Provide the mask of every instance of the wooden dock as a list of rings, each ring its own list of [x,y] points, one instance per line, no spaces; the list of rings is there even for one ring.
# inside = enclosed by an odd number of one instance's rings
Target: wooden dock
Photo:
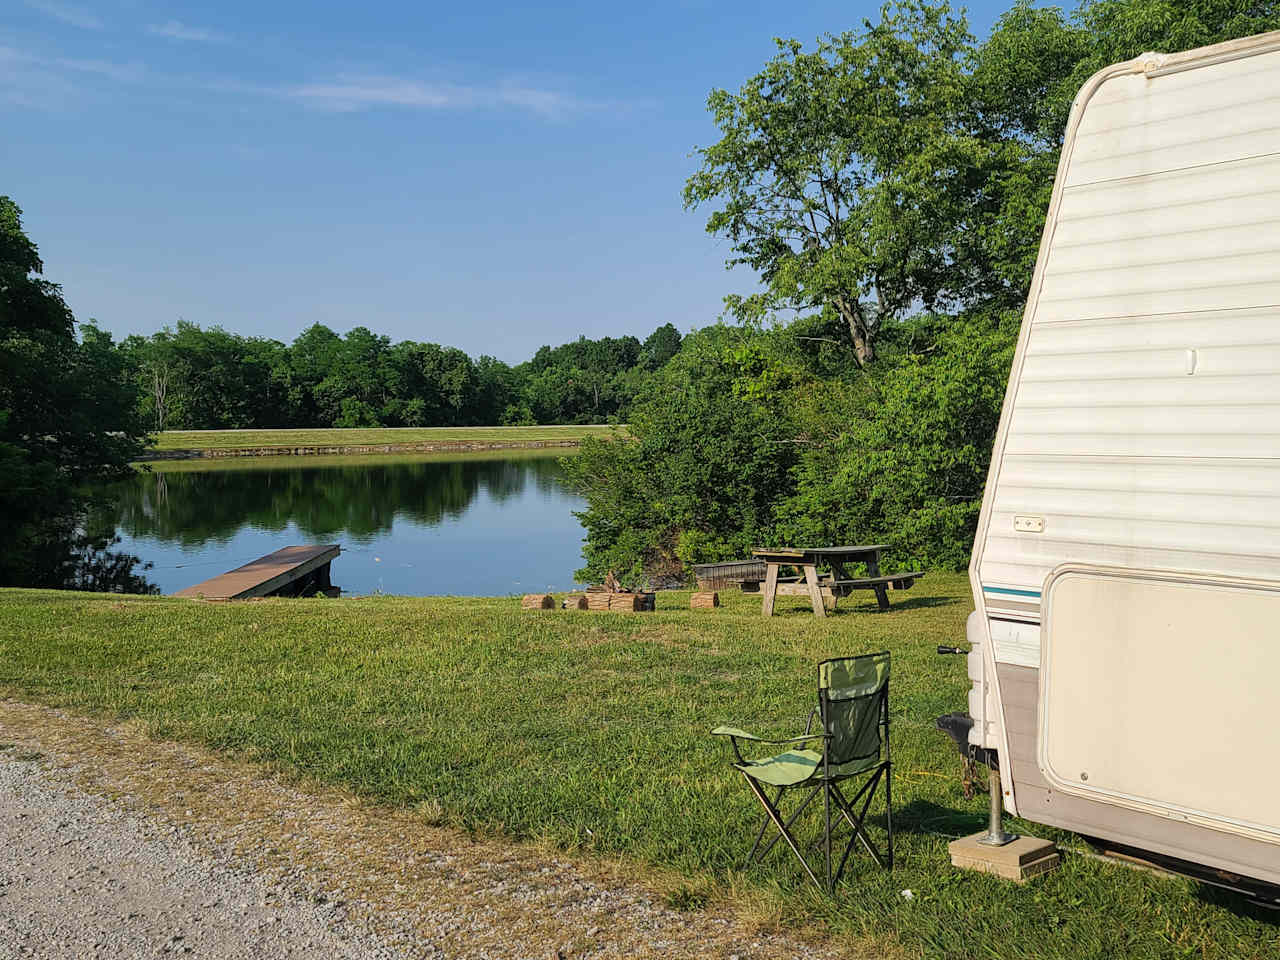
[[[216,600],[247,599],[280,594],[293,595],[312,590],[331,591],[330,564],[341,552],[340,544],[311,546],[303,545],[288,546],[221,575],[176,592],[174,596]]]

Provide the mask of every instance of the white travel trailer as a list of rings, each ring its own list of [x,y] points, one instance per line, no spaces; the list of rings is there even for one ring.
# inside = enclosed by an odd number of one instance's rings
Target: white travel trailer
[[[1280,31],[1174,55],[1150,54],[1100,71],[1084,86],[1073,106],[997,436],[970,569],[975,608],[969,623],[970,745],[997,753],[1004,805],[1021,817],[1096,838],[1108,847],[1274,901],[1280,870]]]

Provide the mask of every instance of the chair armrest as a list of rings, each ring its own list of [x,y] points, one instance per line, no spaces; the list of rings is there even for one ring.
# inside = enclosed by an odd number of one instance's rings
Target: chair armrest
[[[772,744],[783,744],[805,742],[829,737],[831,735],[824,733],[815,733],[794,737],[780,739],[759,737],[737,728],[724,726],[720,726],[711,731],[712,736],[728,736],[732,738]]]
[[[805,742],[820,739],[826,739],[829,735],[824,733],[818,734],[808,734],[798,737],[780,739],[762,738],[735,727],[720,726],[711,731],[713,736],[726,736],[730,738],[730,743],[738,764],[744,764],[748,762],[743,756],[739,744],[739,740],[744,740],[772,744],[789,744]]]

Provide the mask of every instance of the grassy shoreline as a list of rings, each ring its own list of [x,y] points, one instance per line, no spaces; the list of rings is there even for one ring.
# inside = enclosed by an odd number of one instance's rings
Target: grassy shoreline
[[[521,611],[513,598],[383,598],[207,604],[172,599],[0,590],[0,695],[144,723],[152,736],[198,743],[406,809],[426,809],[455,827],[530,839],[684,874],[695,903],[706,893],[751,903],[768,898],[781,916],[812,922],[854,951],[918,956],[975,957],[1280,957],[1280,929],[1237,902],[1185,881],[1136,872],[1069,853],[1082,845],[1073,835],[1015,822],[1014,828],[1058,840],[1067,850],[1060,872],[1022,887],[949,867],[946,841],[982,827],[985,797],[963,798],[957,756],[932,719],[964,702],[967,681],[961,661],[936,656],[934,646],[961,640],[970,599],[964,575],[932,573],[882,615],[871,602],[843,604],[838,614],[820,622],[790,597],[773,620],[760,618],[758,598],[727,592],[718,611],[690,611],[688,592],[662,592],[652,615]],[[852,863],[850,883],[834,903],[811,893],[788,858],[776,855],[765,869],[746,876],[735,870],[753,834],[756,812],[709,728],[722,721],[780,732],[801,723],[813,696],[814,663],[823,657],[882,648],[894,652],[892,704],[900,867],[888,875],[861,857]]]
[[[619,428],[609,425],[549,425],[518,427],[361,428],[251,430],[196,430],[164,431],[156,435],[156,442],[143,458],[156,460],[224,456],[315,455],[366,455],[371,453],[430,452],[557,446],[576,446],[585,436],[610,436]]]
[[[134,468],[145,468],[155,473],[175,474],[188,472],[205,473],[225,471],[261,471],[286,470],[302,467],[312,468],[395,465],[411,463],[436,463],[537,460],[576,455],[579,449],[575,446],[517,446],[509,447],[437,451],[403,451],[386,453],[352,454],[314,453],[300,459],[280,455],[246,456],[190,457],[137,461]]]

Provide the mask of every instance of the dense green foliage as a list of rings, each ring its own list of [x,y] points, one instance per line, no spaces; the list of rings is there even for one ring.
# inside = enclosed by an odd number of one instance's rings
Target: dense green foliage
[[[752,542],[793,543],[884,542],[892,545],[890,564],[961,568],[968,560],[1023,302],[1033,271],[1071,103],[1082,83],[1101,67],[1151,51],[1176,51],[1280,28],[1280,1],[1085,0],[1071,13],[1018,0],[982,43],[970,36],[962,14],[945,3],[904,0],[854,31],[821,38],[811,50],[792,40],[737,92],[714,90],[707,103],[720,139],[697,152],[702,164],[684,188],[686,206],[711,209],[705,228],[730,243],[729,264],[750,266],[762,283],[757,294],[726,297],[727,314],[745,324],[733,336],[689,337],[670,370],[685,378],[679,390],[662,378],[640,391],[629,418],[636,443],[592,441],[570,468],[588,502],[585,578],[598,579],[612,568],[633,582],[669,574],[688,562],[739,557]]]
[[[623,418],[642,380],[678,350],[681,336],[671,324],[663,324],[644,343],[632,336],[577,341],[555,348],[543,346],[531,360],[513,367],[486,355],[475,360],[457,348],[410,341],[395,343],[360,326],[341,336],[321,324],[311,326],[288,345],[272,339],[243,336],[182,321],[149,337],[131,336],[119,348],[136,392],[138,409],[153,429],[223,429],[415,427],[553,423],[602,423]]]
[[[88,324],[76,335],[76,325],[57,285],[41,277],[43,267],[36,245],[24,234],[19,207],[9,198],[0,195],[0,584],[69,586],[93,589],[137,589],[142,585],[132,575],[132,558],[112,554],[113,528],[99,524],[90,482],[122,475],[141,448],[144,430],[134,412],[134,397],[127,387],[120,356],[108,335]]]
[[[434,823],[547,843],[679,872],[685,905],[711,899],[793,928],[808,922],[835,939],[835,953],[858,957],[1013,958],[1195,958],[1213,960],[1280,957],[1280,933],[1272,916],[1197,884],[1089,859],[1079,838],[1038,825],[1028,831],[1061,844],[1062,869],[1025,886],[948,866],[947,841],[983,827],[987,797],[963,797],[958,755],[930,719],[962,703],[968,684],[963,663],[933,650],[963,637],[969,586],[961,575],[932,573],[882,616],[868,603],[843,602],[836,615],[817,621],[801,598],[783,598],[777,617],[761,619],[758,597],[728,593],[716,614],[688,610],[689,593],[659,593],[656,613],[522,612],[514,600],[463,598],[376,598],[209,605],[168,598],[117,598],[0,590],[0,695],[137,721],[155,738],[188,740],[273,766],[294,778],[347,788],[370,800],[423,811]],[[759,809],[730,765],[728,747],[706,731],[729,722],[765,735],[795,735],[815,698],[814,662],[835,653],[890,649],[897,866],[882,872],[860,850],[850,861],[849,880],[835,899],[816,894],[785,849],[745,876],[739,868],[757,829]],[[815,836],[819,813],[811,809],[796,828]],[[881,801],[870,812],[878,826]]]
[[[793,474],[794,492],[777,504],[777,534],[783,541],[797,543],[891,542],[894,562],[926,569],[963,566],[971,548],[1012,351],[1017,317],[998,313],[992,318],[959,317],[922,334],[931,352],[907,351],[869,372],[854,391],[837,385],[826,390],[809,417],[812,442]]]
[[[612,569],[630,584],[651,577],[683,577],[683,564],[742,552],[766,533],[760,521],[769,514],[771,504],[784,493],[792,460],[788,419],[777,409],[774,396],[752,396],[750,333],[735,328],[713,327],[687,337],[680,353],[641,388],[626,437],[583,439],[580,454],[563,461],[572,483],[589,494],[590,508],[580,515],[586,531],[587,576],[599,580]]]

